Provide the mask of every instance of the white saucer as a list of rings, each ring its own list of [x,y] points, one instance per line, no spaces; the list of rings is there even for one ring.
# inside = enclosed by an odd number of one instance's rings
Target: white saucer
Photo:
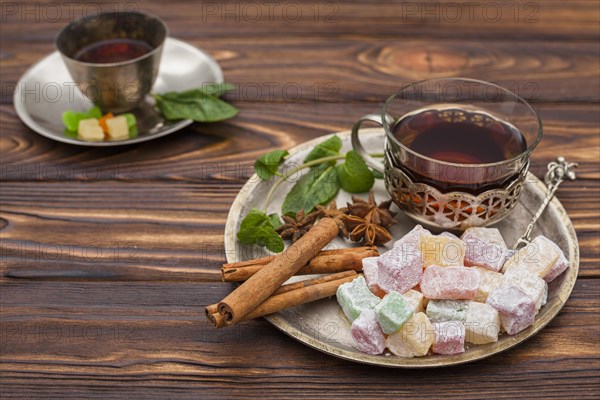
[[[18,82],[13,99],[14,106],[19,117],[28,127],[41,135],[60,142],[86,146],[116,146],[143,142],[167,135],[191,124],[192,120],[167,121],[153,108],[153,100],[149,95],[145,102],[132,111],[136,115],[138,122],[138,137],[122,141],[88,142],[66,136],[61,116],[65,110],[85,111],[94,106],[76,87],[58,52],[53,52],[27,70]],[[158,76],[151,92],[162,93],[170,91],[180,91],[196,88],[208,83],[223,83],[223,73],[218,63],[204,51],[177,39],[167,38],[163,50]]]

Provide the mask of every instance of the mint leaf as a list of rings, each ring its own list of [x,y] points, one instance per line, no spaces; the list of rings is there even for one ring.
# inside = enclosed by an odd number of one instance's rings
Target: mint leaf
[[[288,155],[288,151],[282,150],[274,150],[264,155],[257,159],[254,165],[254,168],[258,176],[263,180],[267,180],[274,175],[277,171],[279,166],[282,162],[284,158]]]
[[[242,221],[237,236],[240,243],[247,245],[253,245],[255,244],[264,247],[273,252],[279,253],[285,248],[283,240],[275,230],[273,225],[274,219],[272,216],[268,216],[263,212],[255,208],[253,208]]]
[[[339,189],[339,186],[336,168],[324,163],[310,169],[308,173],[302,176],[287,195],[282,206],[282,213],[286,215],[295,215],[299,210],[303,209],[306,213],[310,213],[316,205],[326,203],[335,197]]]
[[[326,157],[339,155],[339,150],[340,152],[342,146],[342,142],[340,138],[335,135],[330,138],[314,147],[304,160],[304,163],[314,160]],[[336,161],[332,161],[327,164],[331,165],[335,165]]]
[[[278,215],[279,214],[273,213],[271,214],[268,215],[268,216],[270,220],[271,224],[275,229],[282,225],[281,221]]]
[[[171,92],[159,95],[154,95],[157,107],[163,116],[168,120],[172,120],[191,119],[198,122],[215,122],[227,119],[234,116],[239,112],[236,108],[224,101],[213,95],[205,93],[202,89],[194,89],[183,92]]]
[[[336,166],[340,186],[346,191],[350,193],[361,193],[369,191],[372,187],[374,183],[374,178],[373,174],[359,154],[352,150],[346,154],[345,162]]]

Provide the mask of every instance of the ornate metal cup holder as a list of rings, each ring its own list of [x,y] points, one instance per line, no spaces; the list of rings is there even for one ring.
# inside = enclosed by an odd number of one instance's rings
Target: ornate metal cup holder
[[[433,186],[419,182],[415,182],[399,168],[394,167],[386,156],[385,163],[385,184],[387,189],[396,205],[406,213],[409,217],[433,230],[446,229],[461,231],[469,227],[478,226],[486,226],[497,222],[506,217],[516,203],[522,191],[527,174],[529,163],[525,165],[515,180],[505,188],[492,189],[477,195],[459,191],[443,193]]]

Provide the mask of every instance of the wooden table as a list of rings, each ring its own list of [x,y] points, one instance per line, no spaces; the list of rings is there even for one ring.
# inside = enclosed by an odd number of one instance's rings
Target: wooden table
[[[429,2],[334,2],[283,1],[270,3],[216,2],[195,3],[182,1],[111,3],[2,3],[0,140],[1,156],[1,389],[1,399],[130,398],[156,399],[272,397],[367,398],[430,396],[440,398],[597,398],[600,394],[599,231],[599,3],[594,0],[516,2],[503,0],[468,3]],[[233,286],[220,282],[219,267],[224,260],[223,229],[232,200],[252,172],[253,159],[269,150],[289,147],[330,132],[348,129],[360,115],[378,110],[384,98],[405,83],[440,76],[465,76],[499,83],[526,97],[541,113],[546,133],[532,160],[532,171],[541,177],[549,161],[559,154],[580,163],[577,181],[565,183],[557,193],[576,226],[581,252],[580,275],[571,297],[558,317],[537,336],[507,352],[470,365],[434,370],[392,370],[354,364],[319,353],[285,336],[261,319],[229,329],[215,330],[206,322],[202,307],[223,297]],[[134,8],[158,14],[168,22],[171,35],[208,50],[222,65],[226,80],[239,86],[229,99],[241,109],[239,116],[227,122],[208,125],[195,124],[171,136],[138,145],[97,149],[55,143],[30,131],[19,120],[11,103],[15,83],[28,66],[53,50],[53,39],[59,28],[72,18],[103,10]]]

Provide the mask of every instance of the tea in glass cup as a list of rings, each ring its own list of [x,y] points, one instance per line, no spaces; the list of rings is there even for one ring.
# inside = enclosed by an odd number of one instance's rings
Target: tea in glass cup
[[[374,114],[363,117],[353,127],[352,140],[355,150],[364,157],[368,164],[384,173],[386,186],[395,203],[412,218],[434,230],[448,229],[461,230],[474,226],[486,226],[503,219],[515,205],[527,174],[529,156],[541,138],[542,126],[538,115],[529,104],[515,94],[494,84],[463,78],[444,78],[410,84],[389,98],[384,105],[381,116]],[[384,165],[369,157],[359,141],[359,127],[365,120],[382,124],[386,135]]]

